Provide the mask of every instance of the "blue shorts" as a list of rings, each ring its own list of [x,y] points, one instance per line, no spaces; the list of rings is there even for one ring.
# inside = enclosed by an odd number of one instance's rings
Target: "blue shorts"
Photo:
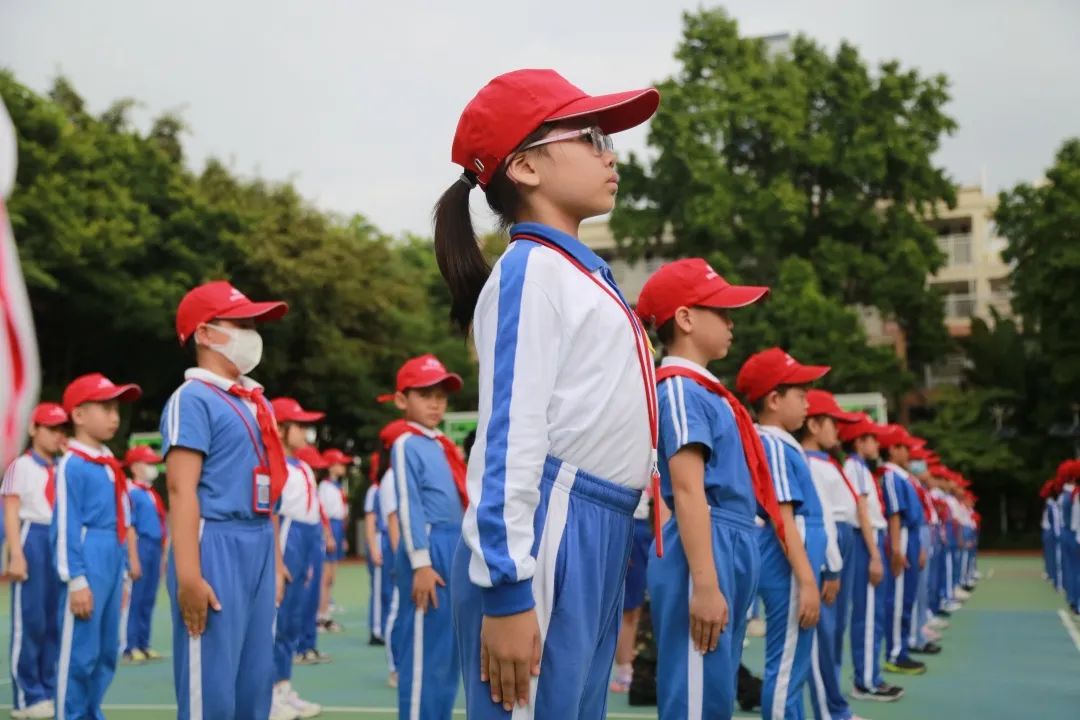
[[[335,550],[331,551],[327,548],[325,556],[327,561],[334,562],[342,560],[345,556],[344,544],[345,540],[345,521],[342,519],[329,519],[330,529],[336,545]]]
[[[654,539],[652,525],[650,519],[634,519],[634,533],[625,583],[624,612],[640,608],[644,603],[646,584],[647,570],[651,546]]]

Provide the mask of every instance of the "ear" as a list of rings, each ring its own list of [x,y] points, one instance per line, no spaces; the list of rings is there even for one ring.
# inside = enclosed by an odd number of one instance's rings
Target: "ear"
[[[765,397],[764,407],[770,411],[775,412],[779,406],[781,398],[780,394],[774,389],[769,391]]]
[[[685,334],[691,334],[693,326],[693,317],[689,307],[682,306],[676,309],[673,319],[677,328]]]
[[[540,183],[540,178],[535,161],[537,153],[521,152],[513,156],[507,166],[507,174],[510,180],[516,184],[529,189],[537,187]]]
[[[394,399],[394,403],[397,408],[402,411],[405,411],[407,407],[407,401],[405,393],[399,391],[395,392]]]

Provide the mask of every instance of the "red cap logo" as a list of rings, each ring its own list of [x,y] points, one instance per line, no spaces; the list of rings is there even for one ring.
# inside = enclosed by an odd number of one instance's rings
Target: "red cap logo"
[[[736,379],[736,389],[753,403],[781,385],[805,385],[817,380],[829,372],[830,366],[802,365],[782,349],[774,347],[752,355],[740,369]]]
[[[134,384],[116,385],[101,373],[90,373],[77,378],[68,385],[63,394],[63,409],[70,415],[75,408],[87,402],[104,402],[112,400],[118,400],[122,402],[133,402],[141,396],[141,388]]]
[[[749,305],[760,299],[770,291],[767,287],[755,286],[734,286],[729,283],[701,258],[688,258],[666,264],[649,278],[639,294],[636,311],[643,321],[659,327],[673,318],[678,308],[684,307],[737,308]]]

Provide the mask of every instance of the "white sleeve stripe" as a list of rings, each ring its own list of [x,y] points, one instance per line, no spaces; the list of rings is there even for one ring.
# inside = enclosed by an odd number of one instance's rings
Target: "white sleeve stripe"
[[[401,524],[401,537],[406,545],[407,553],[412,554],[416,549],[412,533],[409,503],[410,502],[406,474],[405,444],[408,439],[408,435],[400,437],[395,443],[393,449],[395,463],[393,467],[397,468],[393,474],[397,486],[399,523]]]
[[[675,380],[677,382],[678,400],[680,411],[680,418],[683,441],[683,443],[689,442],[688,420],[685,405],[684,386],[682,377],[676,377]]]
[[[68,555],[67,528],[67,510],[66,467],[69,457],[65,456],[60,462],[56,472],[56,501],[55,505],[56,519],[58,529],[57,536],[57,571],[61,580],[66,582],[71,580]]]
[[[773,441],[776,447],[778,465],[784,486],[785,496],[790,499],[792,497],[790,481],[786,460],[786,451],[781,440],[774,438]]]
[[[885,476],[885,487],[889,497],[894,512],[898,510],[899,504],[896,494],[895,483],[895,477],[891,472]]]
[[[678,419],[678,413],[673,385],[673,381],[666,382],[666,388],[671,418],[671,422],[675,432],[677,446],[682,448],[683,442],[683,438],[681,432],[681,425]]]
[[[7,495],[14,495],[19,494],[16,485],[16,467],[22,457],[20,457],[11,462],[4,474],[2,484],[0,484],[0,494]]]

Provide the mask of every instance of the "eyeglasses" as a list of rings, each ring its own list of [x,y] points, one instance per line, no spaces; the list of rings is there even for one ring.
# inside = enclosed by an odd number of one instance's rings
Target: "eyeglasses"
[[[519,152],[547,144],[569,140],[578,139],[586,140],[591,143],[593,149],[598,156],[604,153],[613,151],[613,142],[611,136],[606,134],[599,128],[594,126],[548,137],[534,142],[522,148]]]

